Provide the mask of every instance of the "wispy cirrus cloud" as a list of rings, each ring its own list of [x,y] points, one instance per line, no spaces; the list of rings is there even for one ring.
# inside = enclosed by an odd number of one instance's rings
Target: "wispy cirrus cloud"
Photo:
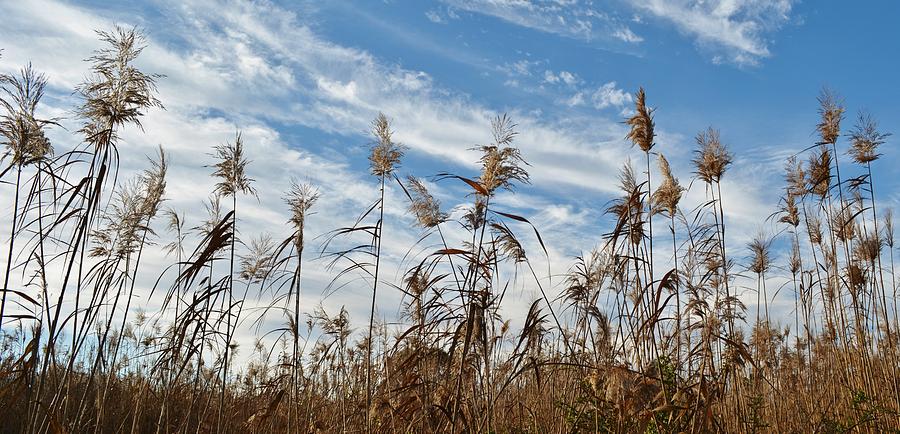
[[[614,41],[628,45],[641,44],[646,37],[638,34],[629,26],[635,23],[644,26],[651,24],[640,15],[644,14],[675,26],[680,32],[693,39],[703,52],[711,53],[713,62],[741,65],[757,65],[760,60],[771,56],[771,35],[790,21],[795,0],[627,0],[626,6],[611,4],[599,5],[578,0],[561,1],[549,0],[443,0],[447,4],[464,11],[495,17],[509,23],[543,32],[584,41]],[[629,19],[618,18],[629,14],[633,17]]]
[[[605,11],[598,10],[589,3],[576,0],[561,1],[557,0],[443,0],[446,4],[464,11],[495,17],[513,24],[560,36],[591,42],[600,41],[634,44],[642,42],[643,38],[634,33],[626,21],[619,19]]]
[[[740,65],[755,65],[762,59],[771,56],[769,36],[790,20],[790,15],[795,0],[714,0],[710,1],[694,0],[632,0],[631,4],[637,9],[665,21],[672,23],[679,31],[695,39],[698,45],[715,54],[713,60],[717,62],[728,62]]]

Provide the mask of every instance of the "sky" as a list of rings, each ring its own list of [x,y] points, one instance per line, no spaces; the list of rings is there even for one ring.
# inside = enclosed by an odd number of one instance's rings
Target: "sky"
[[[644,86],[658,126],[655,151],[666,155],[683,184],[691,183],[695,134],[710,126],[717,127],[736,160],[722,183],[730,252],[739,262],[747,257],[746,243],[761,230],[771,234],[780,229],[765,221],[777,209],[784,159],[814,144],[818,93],[825,85],[843,96],[848,110],[848,128],[859,109],[875,115],[884,131],[900,131],[900,87],[895,85],[900,33],[895,24],[899,3],[771,0],[612,0],[608,1],[554,0],[334,1],[236,2],[207,0],[120,2],[0,1],[0,72],[13,73],[29,61],[50,80],[42,112],[65,119],[50,135],[58,151],[77,146],[74,88],[85,79],[88,58],[100,45],[94,30],[111,30],[116,25],[139,27],[147,36],[147,47],[137,63],[146,72],[159,73],[159,96],[166,109],[146,112],[142,130],[131,127],[122,133],[121,164],[123,178],[143,169],[158,144],[172,155],[166,205],[186,213],[189,227],[204,218],[203,203],[213,189],[211,149],[242,131],[259,197],[241,198],[239,215],[242,240],[267,231],[277,239],[286,237],[287,209],[280,197],[293,178],[318,184],[322,197],[307,227],[313,237],[350,223],[377,196],[377,180],[367,173],[368,126],[380,110],[392,119],[396,139],[408,148],[400,172],[427,178],[443,171],[477,177],[479,155],[470,148],[490,141],[490,118],[507,112],[518,125],[517,145],[528,162],[532,183],[497,197],[498,208],[525,216],[538,226],[550,252],[545,259],[533,238],[525,243],[552,294],[559,294],[563,274],[577,256],[600,244],[612,221],[602,211],[616,193],[616,173],[624,161],[644,158],[625,141],[624,118],[632,112],[634,92]],[[344,304],[356,322],[367,317],[369,293],[365,286],[351,283],[337,291],[325,290],[333,273],[312,257],[304,283],[305,311],[321,301],[331,313]],[[422,234],[411,225],[401,190],[388,188],[385,251],[389,280],[398,280],[404,256]],[[892,168],[900,161],[890,140],[874,167],[880,203],[892,206],[900,200]],[[457,182],[427,182],[448,210],[465,204],[467,187]],[[511,317],[523,316],[536,292],[533,284],[520,281],[508,308]],[[379,315],[395,318],[401,295],[386,289],[379,296]],[[147,292],[155,277],[148,271],[141,281],[139,309],[153,311],[159,303]],[[689,208],[704,201],[703,185],[693,182],[683,204]],[[172,262],[157,251],[149,254],[146,271]],[[784,313],[791,296],[785,291],[775,299]],[[13,195],[11,187],[0,187],[3,203]],[[9,221],[10,209],[2,207],[0,221]],[[744,291],[748,304],[756,297]]]

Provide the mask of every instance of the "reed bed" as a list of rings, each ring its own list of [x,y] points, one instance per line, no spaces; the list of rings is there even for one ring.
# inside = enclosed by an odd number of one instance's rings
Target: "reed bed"
[[[516,147],[517,125],[505,114],[485,125],[487,144],[471,148],[478,172],[425,174],[428,179],[400,175],[405,147],[396,141],[390,117],[380,113],[371,124],[370,171],[378,193],[349,227],[306,227],[321,195],[316,186],[297,182],[284,194],[286,233],[241,239],[239,209],[264,189],[247,175],[253,148],[241,135],[213,148],[207,169],[216,180],[204,221],[190,227],[181,211],[164,207],[168,156],[162,148],[133,179],[118,177],[121,131],[140,128],[145,112],[162,106],[155,93],[160,77],[135,67],[145,42],[136,30],[119,28],[100,34],[99,48],[87,62],[87,79],[77,89],[79,130],[70,133],[79,146],[57,153],[44,133],[61,121],[37,116],[47,79],[27,64],[18,75],[1,76],[2,181],[14,186],[14,196],[2,201],[13,213],[8,223],[0,304],[0,424],[3,432],[130,432],[135,433],[282,432],[894,432],[900,429],[900,389],[893,214],[876,201],[874,182],[880,148],[889,139],[871,115],[863,113],[846,133],[843,101],[829,90],[819,95],[818,141],[786,161],[782,200],[768,221],[777,231],[760,234],[740,251],[729,241],[722,185],[735,158],[717,128],[699,131],[687,187],[656,148],[655,115],[643,88],[637,92],[626,138],[643,154],[640,171],[627,162],[621,168],[619,194],[607,207],[608,224],[595,249],[574,258],[566,275],[553,287],[533,262],[549,255],[538,226],[504,208],[496,196],[530,184],[527,157]],[[360,280],[368,290],[369,317],[351,319],[346,309],[328,311],[303,295],[302,276],[309,262],[332,271],[332,290]],[[400,223],[384,211],[392,196],[387,191],[401,192],[409,218],[421,233],[416,249],[411,246],[399,279],[384,273],[382,243]],[[243,363],[235,364],[237,330],[263,315],[283,320],[276,330],[262,330]],[[520,329],[514,329],[501,306],[523,285],[537,289]],[[468,207],[447,211],[428,189],[430,181],[467,189]],[[158,275],[150,291],[163,299],[161,314],[135,310],[137,280]],[[385,291],[401,293],[400,319],[387,325],[376,315]],[[164,269],[146,268],[142,260],[150,248],[166,252],[169,263]],[[680,202],[688,188],[702,189],[706,200],[690,209]],[[772,304],[781,291],[793,302],[787,317],[773,314]],[[263,313],[246,308],[253,294],[267,294]]]

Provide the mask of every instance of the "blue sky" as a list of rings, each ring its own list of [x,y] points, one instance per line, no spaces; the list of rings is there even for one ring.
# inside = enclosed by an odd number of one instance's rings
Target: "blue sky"
[[[827,85],[846,98],[849,128],[858,109],[868,109],[887,131],[900,131],[900,88],[895,84],[900,34],[894,22],[900,11],[899,3],[768,0],[533,1],[505,0],[268,2],[238,3],[204,0],[135,2],[126,4],[40,0],[0,3],[1,72],[12,72],[29,60],[51,80],[44,111],[65,118],[70,131],[77,131],[72,90],[86,74],[85,60],[99,45],[92,31],[120,24],[144,28],[149,44],[139,62],[146,71],[162,73],[160,96],[168,110],[147,113],[144,132],[132,129],[123,133],[123,174],[140,170],[158,143],[174,155],[168,194],[170,206],[186,211],[193,225],[203,217],[201,202],[211,190],[209,151],[243,129],[253,176],[268,193],[242,203],[245,237],[265,230],[281,237],[287,213],[279,197],[293,177],[318,183],[324,196],[309,228],[318,235],[350,221],[375,196],[375,182],[366,172],[366,128],[379,110],[393,119],[398,139],[409,148],[402,172],[425,176],[447,171],[474,176],[478,155],[468,149],[490,139],[489,118],[506,111],[520,124],[518,143],[531,166],[533,184],[499,198],[498,205],[534,220],[549,243],[552,274],[563,273],[576,255],[597,245],[610,220],[601,211],[614,192],[616,171],[625,159],[641,157],[624,140],[624,120],[638,86],[646,88],[650,105],[657,108],[658,152],[666,154],[684,184],[693,176],[690,163],[694,134],[712,124],[738,158],[723,184],[732,253],[740,259],[747,241],[759,230],[776,230],[763,222],[777,207],[784,158],[813,144],[818,90]],[[398,271],[400,259],[419,236],[410,226],[400,191],[389,191],[388,215],[396,219],[387,253]],[[890,141],[875,167],[881,203],[896,205],[896,182],[889,169],[899,161]],[[324,301],[329,308],[346,305],[360,318],[365,310],[366,288],[352,286]],[[462,185],[430,184],[449,209],[466,201]],[[329,279],[327,271],[315,265],[308,276],[311,305]],[[51,136],[59,150],[73,147],[73,136],[57,129]],[[703,201],[703,188],[696,184],[685,198],[688,208]],[[385,293],[380,306],[395,306],[400,295]],[[523,283],[523,307],[534,289]],[[149,259],[163,265],[167,260],[158,254]],[[147,296],[145,306],[151,310],[155,302]],[[396,312],[383,307],[385,318]]]

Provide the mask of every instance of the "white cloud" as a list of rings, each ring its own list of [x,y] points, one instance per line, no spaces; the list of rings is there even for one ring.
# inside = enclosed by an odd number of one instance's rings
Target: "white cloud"
[[[509,76],[531,76],[533,68],[542,62],[537,61],[533,61],[525,59],[522,59],[511,63],[506,63],[497,68],[498,70]]]
[[[548,70],[547,69],[544,73],[544,82],[552,84],[558,83],[560,78],[556,76],[552,71]]]
[[[619,28],[618,28],[613,32],[613,36],[623,41],[631,43],[638,43],[643,42],[644,38],[634,33],[630,28],[624,26]]]
[[[442,0],[453,8],[494,17],[513,24],[547,33],[590,42],[599,41],[615,42],[613,40],[634,44],[643,41],[628,29],[620,24],[620,20],[609,14],[595,9],[592,3],[575,0],[561,1],[557,0]]]
[[[596,90],[591,96],[591,100],[595,108],[602,109],[609,107],[615,107],[620,108],[633,101],[630,94],[617,87],[616,81],[606,83]]]
[[[578,84],[580,80],[576,74],[565,70],[557,72],[550,70],[545,70],[543,76],[543,82],[549,84],[561,84],[571,86]]]
[[[438,12],[434,10],[429,10],[425,12],[425,14],[426,18],[430,21],[437,24],[445,24],[446,22]]]
[[[614,42],[635,45],[645,41],[627,23],[646,25],[644,18],[633,10],[672,23],[681,32],[695,39],[698,45],[721,61],[742,65],[753,65],[771,55],[769,35],[788,22],[795,0],[627,0],[632,10],[625,10],[612,4],[604,4],[602,11],[590,1],[518,0],[443,0],[452,7],[474,13],[491,16],[516,25],[583,41],[606,41],[609,48],[615,48]],[[626,20],[618,17],[631,15]]]
[[[578,77],[573,73],[566,71],[562,71],[558,73],[558,78],[564,83],[568,85],[573,85],[578,83],[579,81]]]
[[[713,0],[709,1],[693,0],[633,0],[632,5],[657,17],[671,22],[682,32],[696,38],[699,44],[713,50],[723,50],[729,61],[738,64],[756,64],[759,59],[771,56],[767,33],[777,29],[788,21],[794,0]]]
[[[583,91],[579,91],[569,98],[563,101],[568,107],[576,107],[584,105],[585,101],[585,96]]]

